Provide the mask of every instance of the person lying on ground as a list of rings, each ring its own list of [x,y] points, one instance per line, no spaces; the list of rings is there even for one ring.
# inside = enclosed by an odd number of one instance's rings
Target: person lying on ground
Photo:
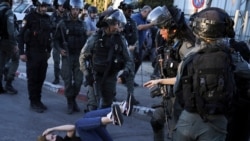
[[[127,116],[131,114],[131,110],[130,112],[127,106],[132,103],[123,102],[120,104],[113,104],[110,108],[100,109],[88,112],[81,118],[76,121],[75,125],[71,124],[62,125],[49,128],[45,130],[44,131],[40,137],[39,135],[37,141],[113,141],[105,126],[111,123],[115,125],[121,126],[123,123],[123,114]],[[62,137],[56,134],[53,133],[57,131],[65,131],[66,133],[65,137]],[[80,136],[76,136],[76,131],[77,133]],[[130,114],[127,114],[129,111]]]

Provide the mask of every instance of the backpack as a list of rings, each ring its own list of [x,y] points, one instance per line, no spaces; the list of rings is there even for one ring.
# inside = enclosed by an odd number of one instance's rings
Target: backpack
[[[204,120],[206,120],[208,115],[225,114],[229,107],[231,99],[235,90],[233,71],[233,65],[231,56],[228,49],[224,47],[216,47],[206,48],[199,51],[193,56],[193,58],[186,68],[187,75],[182,78],[182,85],[184,94],[183,95],[183,100],[185,104],[185,108],[195,112],[199,113]]]

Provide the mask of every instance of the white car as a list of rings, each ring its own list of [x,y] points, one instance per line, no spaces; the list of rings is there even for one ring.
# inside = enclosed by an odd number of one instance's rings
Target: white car
[[[31,10],[35,8],[32,4],[28,3],[21,3],[17,5],[13,10],[13,11],[17,18],[17,22],[20,23],[21,23],[26,14],[30,12]]]
[[[26,14],[35,9],[35,5],[34,7],[32,3],[18,3],[20,4],[16,4],[16,5],[13,9],[14,14],[16,15],[18,24],[20,25]],[[48,10],[47,14],[48,13],[50,15],[51,15],[54,9],[52,8],[54,7],[49,7]]]

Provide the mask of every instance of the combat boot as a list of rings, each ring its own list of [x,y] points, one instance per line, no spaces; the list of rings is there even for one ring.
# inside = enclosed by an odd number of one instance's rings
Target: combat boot
[[[5,93],[6,92],[2,85],[2,81],[0,81],[0,94]]]
[[[74,111],[74,99],[72,98],[67,98],[67,106],[68,104],[67,110],[67,114],[72,114]]]
[[[0,87],[0,94],[5,93],[6,92],[4,88],[1,86]]]
[[[73,103],[73,108],[74,112],[80,112],[80,109],[76,101],[77,94],[75,97],[74,95],[73,101],[74,105]]]
[[[59,84],[60,80],[59,77],[60,73],[60,69],[56,68],[55,67],[54,72],[55,78],[53,82],[51,83],[54,84]]]
[[[53,82],[51,83],[54,84],[59,84],[59,79],[55,78]]]
[[[12,80],[7,80],[6,83],[5,87],[6,93],[11,94],[17,94],[18,92],[12,85]]]

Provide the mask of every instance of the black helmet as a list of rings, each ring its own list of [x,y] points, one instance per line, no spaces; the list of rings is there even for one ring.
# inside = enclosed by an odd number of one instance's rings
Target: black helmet
[[[135,9],[135,7],[136,3],[131,0],[123,0],[125,1],[121,1],[119,6],[117,7],[120,9],[124,10],[131,9]]]
[[[175,7],[170,7],[169,9],[165,6],[158,6],[151,11],[147,17],[147,21],[155,23],[159,28],[167,28],[169,29],[174,28],[178,28],[183,24],[182,19],[183,21],[184,15],[182,11],[181,13],[181,10]]]
[[[34,6],[50,6],[51,4],[51,0],[32,0]]]
[[[89,6],[88,9],[88,13],[97,13],[98,11],[96,7],[94,6]]]
[[[209,39],[221,38],[228,37],[233,38],[235,34],[233,27],[234,23],[233,21],[227,13],[223,10],[219,8],[213,7],[208,8],[204,9],[195,15],[191,22],[191,27],[193,31],[194,34],[200,38]]]
[[[70,0],[70,4],[69,2],[71,8],[77,8],[82,9],[84,4],[83,5],[83,0]]]
[[[123,25],[125,25],[127,22],[125,17],[122,11],[118,10],[119,9],[113,10],[114,9],[109,9],[105,11],[101,14],[101,15],[99,19],[99,20],[96,25],[98,28],[105,27],[110,26],[108,25],[113,25],[117,23],[119,23]]]

